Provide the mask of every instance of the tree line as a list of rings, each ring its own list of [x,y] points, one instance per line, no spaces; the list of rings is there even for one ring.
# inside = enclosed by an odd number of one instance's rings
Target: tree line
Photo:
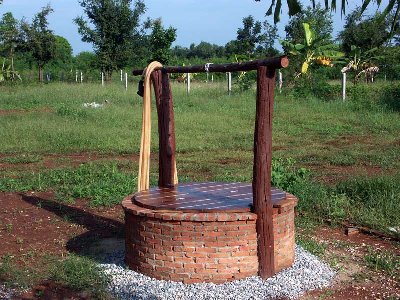
[[[31,21],[25,19],[16,20],[10,12],[4,14],[0,21],[0,54],[3,58],[3,70],[2,75],[14,79],[19,77],[17,70],[37,69],[39,81],[43,81],[43,69],[54,70],[97,70],[105,74],[106,80],[110,80],[113,73],[118,69],[141,67],[151,61],[157,60],[164,64],[188,64],[210,62],[230,62],[247,60],[261,57],[278,55],[291,52],[289,45],[300,47],[305,38],[304,23],[308,25],[314,36],[312,47],[319,48],[333,45],[350,59],[356,48],[359,56],[363,55],[365,60],[396,69],[391,74],[400,74],[398,68],[400,40],[398,26],[393,27],[393,23],[398,22],[396,13],[390,10],[370,16],[363,15],[364,5],[347,14],[345,26],[336,38],[333,37],[333,24],[331,12],[320,5],[304,7],[300,4],[296,13],[285,27],[285,37],[281,41],[283,51],[276,48],[279,38],[276,25],[266,20],[256,20],[251,16],[243,17],[241,26],[236,30],[236,38],[223,45],[218,45],[203,41],[196,45],[192,43],[189,47],[171,46],[176,39],[176,29],[172,27],[167,28],[163,26],[161,18],[142,20],[147,7],[143,0],[79,0],[85,15],[76,17],[73,21],[83,41],[93,44],[93,52],[82,52],[73,57],[72,47],[64,37],[58,36],[50,29],[47,18],[54,10],[48,5],[36,14]],[[291,72],[295,74],[304,58],[299,55],[292,57]],[[316,63],[310,69],[319,67]]]

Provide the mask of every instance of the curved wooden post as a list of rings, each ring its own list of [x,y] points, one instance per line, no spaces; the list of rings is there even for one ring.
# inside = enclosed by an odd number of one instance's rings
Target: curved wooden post
[[[174,124],[173,101],[169,79],[169,75],[161,70],[152,72],[152,78],[154,86],[158,119],[159,145],[159,179],[158,183],[159,187],[170,187],[174,186],[175,150],[175,133]]]
[[[274,100],[275,68],[268,68],[264,66],[257,67],[257,88],[256,111],[256,116],[254,140],[253,190],[253,203],[255,212],[257,216],[256,228],[257,232],[259,271],[260,277],[265,278],[273,276],[275,272],[274,261],[273,218],[272,220],[273,206],[271,196],[271,175],[272,153],[272,121]]]

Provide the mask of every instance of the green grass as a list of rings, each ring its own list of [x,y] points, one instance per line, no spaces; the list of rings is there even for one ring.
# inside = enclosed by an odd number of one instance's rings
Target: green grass
[[[88,258],[70,254],[65,260],[56,262],[50,269],[50,273],[49,277],[56,282],[77,291],[86,291],[90,292],[92,297],[96,299],[100,299],[105,298],[107,294],[106,289],[108,281],[107,276],[103,273],[95,262]]]
[[[366,86],[352,94],[350,101],[322,101],[314,97],[298,98],[289,89],[276,96],[274,111],[273,136],[274,158],[273,183],[299,197],[298,209],[303,215],[319,219],[329,219],[333,221],[350,221],[388,232],[386,228],[399,226],[400,204],[398,188],[400,180],[400,115],[376,103],[372,106],[360,105],[368,90]],[[16,163],[26,155],[33,161],[49,153],[93,152],[105,154],[138,153],[141,128],[141,99],[136,94],[136,84],[125,91],[119,83],[103,87],[97,84],[70,84],[54,83],[47,85],[0,87],[0,109],[27,109],[25,114],[5,114],[0,119],[0,140],[8,142],[0,143],[0,151],[3,155],[3,160]],[[227,96],[225,83],[208,84],[193,81],[191,95],[186,95],[185,85],[172,83],[173,90],[177,147],[177,164],[180,181],[196,181],[205,180],[250,182],[252,178],[254,120],[255,116],[255,89]],[[0,191],[54,190],[60,199],[67,200],[78,198],[88,199],[92,205],[108,205],[119,203],[123,196],[136,190],[137,163],[112,162],[107,164],[90,164],[78,167],[58,170],[38,171],[10,169],[0,171]],[[336,187],[338,180],[334,178],[330,185],[315,180],[316,176],[326,176],[334,168],[339,168],[344,178],[353,177],[357,184],[345,180]],[[153,157],[157,156],[158,142],[156,112],[153,106],[153,123],[152,147]],[[110,103],[101,109],[87,109],[81,105],[86,102],[103,103],[106,99]],[[382,171],[366,180],[358,174],[367,174],[368,167]],[[157,182],[156,165],[153,161],[151,181],[153,185]],[[386,90],[383,86],[373,92],[374,100],[377,96],[377,92]],[[357,176],[346,172],[359,169]]]
[[[387,251],[378,251],[370,249],[368,254],[363,258],[368,267],[376,271],[381,271],[389,275],[389,276],[393,276],[396,280],[400,280],[399,270],[400,268],[400,257],[394,253]]]
[[[0,158],[0,163],[19,164],[24,164],[40,162],[42,159],[43,158],[39,155],[25,154],[22,154],[14,156],[9,156]]]
[[[306,236],[300,235],[296,237],[296,243],[303,247],[304,249],[313,254],[317,256],[323,256],[326,250],[326,246],[320,243],[319,243],[312,239]]]
[[[58,199],[67,202],[73,201],[78,198],[89,200],[91,205],[96,206],[108,206],[117,204],[121,202],[123,197],[131,193],[136,189],[136,174],[122,170],[122,166],[115,163],[104,164],[102,163],[91,163],[82,165],[75,169],[66,169],[52,170],[39,173],[25,174],[18,178],[12,178],[6,177],[0,178],[0,191],[19,191],[19,192],[32,190],[39,191],[54,190]],[[154,185],[154,178],[152,182]]]
[[[83,291],[88,292],[92,299],[108,299],[106,289],[108,282],[108,277],[103,273],[95,262],[88,258],[72,254],[62,260],[52,256],[46,256],[43,261],[43,265],[34,267],[28,267],[15,263],[12,256],[6,255],[0,259],[0,282],[8,287],[23,290],[49,279],[63,286],[71,289],[75,291]]]

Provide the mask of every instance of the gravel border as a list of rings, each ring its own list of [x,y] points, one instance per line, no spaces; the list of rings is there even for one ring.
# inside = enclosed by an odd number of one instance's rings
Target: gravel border
[[[179,282],[173,282],[161,280],[157,280],[136,272],[129,270],[123,262],[124,252],[120,251],[111,255],[107,259],[107,263],[99,265],[106,274],[110,276],[109,292],[117,299],[148,300],[178,300],[189,299],[204,300],[229,299],[242,300],[247,299],[258,300],[284,298],[295,299],[305,292],[311,290],[318,289],[329,286],[336,274],[328,265],[299,246],[296,246],[295,262],[292,267],[284,270],[280,272],[271,278],[264,280],[257,276],[247,278],[218,285],[210,283],[203,283],[187,285]]]

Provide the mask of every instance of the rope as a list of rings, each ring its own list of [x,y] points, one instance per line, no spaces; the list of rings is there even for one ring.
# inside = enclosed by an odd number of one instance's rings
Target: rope
[[[152,61],[143,72],[144,84],[143,106],[142,119],[142,129],[141,142],[139,163],[138,186],[138,192],[144,191],[149,189],[150,158],[151,129],[151,75],[154,70],[158,68],[162,67],[162,64],[156,61]],[[174,184],[178,183],[176,164],[174,160]]]

